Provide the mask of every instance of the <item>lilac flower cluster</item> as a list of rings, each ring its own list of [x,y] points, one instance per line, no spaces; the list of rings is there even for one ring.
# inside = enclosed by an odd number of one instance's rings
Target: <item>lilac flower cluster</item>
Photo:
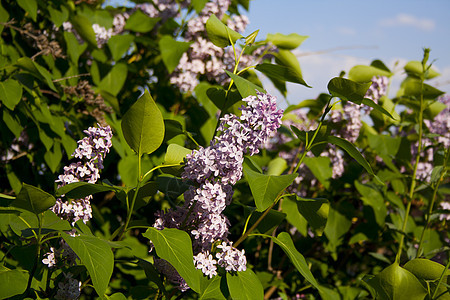
[[[103,160],[112,144],[111,143],[112,133],[111,128],[108,126],[96,128],[91,127],[83,132],[89,135],[78,142],[78,147],[72,155],[81,160],[64,167],[64,174],[60,175],[56,181],[59,182],[58,188],[67,184],[75,182],[83,181],[91,183],[95,183],[99,178],[99,169],[103,169]],[[69,220],[72,224],[81,219],[86,223],[92,216],[91,214],[92,210],[90,204],[91,195],[86,197],[87,198],[75,200],[71,202],[64,201],[59,197],[51,210],[64,219]]]
[[[104,127],[99,126],[99,128],[91,127],[84,131],[88,135],[78,142],[78,146],[72,156],[81,160],[73,163],[68,166],[64,167],[64,174],[60,175],[56,181],[59,187],[75,182],[85,181],[83,182],[95,183],[99,178],[99,169],[103,169],[103,161],[111,146],[112,132],[110,126]],[[72,200],[71,202],[65,201],[61,198],[56,199],[56,204],[50,209],[56,214],[63,219],[75,224],[78,220],[82,220],[85,224],[92,216],[92,211],[90,203],[92,196],[89,196],[83,199]],[[50,268],[57,266],[55,265],[69,267],[76,264],[77,255],[75,253],[65,241],[61,239],[59,242],[60,246],[58,249],[51,247],[50,252],[46,253],[42,262]],[[54,299],[77,299],[80,294],[80,288],[81,282],[72,278],[72,273],[67,273],[64,280],[58,283],[58,292]],[[75,235],[74,231],[69,234]]]
[[[206,32],[205,25],[209,17],[214,13],[220,20],[225,16],[231,1],[229,0],[214,0],[207,3],[197,17],[193,18],[187,22],[187,29],[184,35],[184,40],[193,42],[190,49],[183,54],[177,67],[171,75],[170,82],[180,88],[183,92],[192,91],[198,83],[200,77],[203,77],[210,81],[214,81],[220,84],[228,83],[230,79],[222,70],[227,70],[232,71],[235,65],[235,55],[233,49],[229,47],[224,49],[218,47],[206,39]],[[244,31],[249,22],[248,18],[243,15],[235,15],[227,18],[227,26],[238,32]],[[266,49],[267,45],[256,49],[252,54],[241,54],[239,49],[236,49],[237,56],[240,56],[239,65],[246,66],[252,64],[262,48]]]
[[[367,92],[365,96],[365,98],[369,98],[370,99],[377,103],[378,101],[381,97],[386,95],[389,82],[389,78],[385,76],[373,76],[371,80],[372,83]]]
[[[193,240],[194,261],[197,268],[202,270],[205,275],[211,277],[216,275],[219,267],[227,271],[243,271],[246,267],[246,259],[243,251],[236,250],[227,239],[228,234],[229,220],[221,213],[231,201],[233,193],[232,185],[236,183],[242,176],[242,164],[244,154],[254,155],[276,131],[281,124],[282,110],[278,110],[276,106],[276,98],[270,95],[257,92],[257,96],[250,96],[242,100],[248,104],[239,108],[242,112],[240,117],[229,114],[224,116],[219,127],[221,134],[213,139],[208,147],[193,151],[186,156],[186,162],[182,178],[197,185],[189,188],[184,194],[185,202],[183,206],[164,212],[157,212],[154,227],[160,229],[167,228],[177,228],[187,231],[191,236]]]

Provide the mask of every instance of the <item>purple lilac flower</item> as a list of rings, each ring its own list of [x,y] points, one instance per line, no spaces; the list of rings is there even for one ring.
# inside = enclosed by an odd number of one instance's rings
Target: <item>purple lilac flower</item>
[[[381,97],[386,95],[389,82],[389,78],[385,76],[373,76],[371,80],[372,84],[369,88],[364,97],[372,100],[376,103],[378,103],[378,101]],[[366,113],[371,112],[372,108],[367,106],[363,106],[363,108],[362,108]]]
[[[64,174],[57,176],[58,188],[73,182],[78,182],[82,181],[91,183],[95,183],[99,177],[99,169],[103,169],[103,161],[111,146],[112,131],[109,126],[105,127],[98,126],[100,128],[91,127],[84,131],[88,136],[78,142],[78,147],[72,155],[81,160],[64,167]],[[92,211],[90,203],[92,195],[85,198],[69,201],[58,198],[55,205],[50,209],[56,214],[63,219],[75,224],[80,219],[85,223],[92,218]],[[78,257],[75,253],[65,241],[61,238],[59,248],[50,247],[50,252],[45,254],[42,262],[50,268],[57,266],[60,267],[70,267],[76,265],[76,261]],[[65,279],[58,284],[58,290],[55,299],[77,299],[80,294],[80,290],[81,282],[72,278],[72,273],[64,274]],[[75,236],[75,232],[69,232],[70,235]]]
[[[99,170],[103,168],[103,160],[112,144],[111,143],[112,134],[110,126],[97,128],[91,127],[83,132],[89,135],[78,142],[78,147],[72,155],[76,158],[80,159],[80,161],[72,163],[68,166],[64,167],[64,174],[57,176],[58,188],[70,183],[82,181],[91,183],[95,183],[100,178]],[[83,199],[74,200],[70,202],[65,201],[61,198],[58,198],[55,205],[52,209],[57,215],[64,219],[70,221],[73,225],[77,221],[81,219],[86,223],[92,216],[92,210],[90,205],[91,195]]]
[[[224,116],[219,127],[220,134],[212,140],[209,147],[201,147],[186,156],[186,162],[184,171],[181,176],[183,180],[188,180],[198,186],[192,186],[184,193],[185,205],[170,210],[165,213],[157,212],[154,227],[161,230],[166,227],[186,230],[191,236],[193,240],[194,261],[197,268],[202,270],[205,275],[210,277],[215,276],[217,267],[221,267],[227,271],[242,271],[246,269],[246,261],[244,253],[231,246],[227,239],[228,233],[229,221],[222,213],[226,206],[230,204],[233,193],[232,187],[242,176],[242,165],[244,153],[251,155],[256,154],[259,150],[276,131],[281,124],[282,110],[278,110],[276,106],[276,98],[270,95],[257,92],[257,96],[250,96],[243,99],[248,105],[241,107],[241,117],[229,114]],[[216,242],[222,242],[215,250],[211,252]]]

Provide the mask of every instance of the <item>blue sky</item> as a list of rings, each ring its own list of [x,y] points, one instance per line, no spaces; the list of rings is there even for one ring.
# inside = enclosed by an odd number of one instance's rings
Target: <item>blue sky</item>
[[[397,71],[393,79],[392,92],[396,90],[402,78],[402,67],[408,60],[421,60],[424,47],[431,48],[431,56],[436,69],[443,75],[432,82],[445,92],[450,93],[450,0],[389,0],[368,1],[356,0],[319,0],[311,1],[289,0],[252,0],[249,12],[241,12],[251,19],[246,34],[259,28],[261,40],[268,34],[278,32],[286,34],[294,32],[310,37],[296,50],[301,65],[305,81],[314,88],[309,89],[302,86],[288,84],[288,100],[292,103],[317,96],[321,92],[326,91],[326,83],[333,77],[338,76],[341,70],[348,71],[354,64],[369,64],[372,59],[380,59],[389,67]],[[336,49],[321,54],[317,51]],[[399,66],[393,68],[396,61]],[[270,84],[266,88],[271,89]]]

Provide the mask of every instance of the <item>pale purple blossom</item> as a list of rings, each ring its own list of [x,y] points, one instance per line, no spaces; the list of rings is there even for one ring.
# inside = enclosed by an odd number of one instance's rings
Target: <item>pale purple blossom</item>
[[[219,135],[214,138],[208,147],[201,147],[186,156],[185,167],[181,176],[185,181],[190,181],[198,187],[192,185],[184,194],[184,205],[164,212],[157,212],[154,227],[160,230],[164,228],[176,228],[187,231],[191,236],[193,241],[194,261],[197,268],[202,270],[205,275],[211,277],[216,275],[216,261],[213,256],[215,252],[218,265],[228,271],[245,271],[246,260],[244,252],[232,247],[227,238],[230,223],[222,212],[231,201],[233,193],[232,187],[242,176],[242,166],[244,153],[251,155],[256,154],[276,132],[281,123],[282,111],[276,108],[276,98],[268,94],[257,92],[257,96],[248,96],[242,100],[248,105],[240,107],[242,113],[240,117],[230,114],[224,116],[219,127]],[[217,241],[222,243],[214,253],[209,252]]]

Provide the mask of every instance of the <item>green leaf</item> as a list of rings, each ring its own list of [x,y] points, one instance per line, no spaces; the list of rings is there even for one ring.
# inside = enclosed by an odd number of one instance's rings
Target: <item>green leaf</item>
[[[151,240],[155,247],[156,253],[159,257],[169,262],[177,271],[182,278],[186,281],[190,288],[197,292],[200,292],[200,277],[202,273],[194,267],[192,245],[190,237],[186,232],[172,228],[165,228],[161,231],[151,227],[142,235]]]
[[[221,300],[225,300],[226,298],[223,294],[221,290],[221,282],[222,278],[219,274],[210,279],[208,278],[203,278],[202,282],[200,283],[202,284],[201,289],[202,291],[200,295],[200,299],[203,300],[214,299]]]
[[[111,191],[116,191],[120,190],[120,187],[106,185],[98,184],[94,184],[86,182],[74,182],[63,186],[57,189],[56,194],[57,197],[64,195],[69,198],[75,199],[79,199],[97,193]]]
[[[248,268],[246,271],[238,272],[234,275],[228,272],[227,273],[227,281],[228,289],[230,292],[231,299],[264,299],[264,289],[258,277],[253,271]]]
[[[23,183],[22,188],[19,193],[17,197],[11,204],[11,206],[24,209],[37,215],[38,214],[43,212],[56,204],[56,200],[53,196],[34,186]]]
[[[3,267],[0,271],[0,299],[5,299],[17,295],[24,293],[27,287],[28,279],[28,272],[22,271],[16,269],[12,270],[7,269]]]
[[[149,280],[154,282],[156,283],[158,287],[163,293],[167,299],[171,299],[168,295],[164,285],[160,277],[158,276],[160,275],[153,265],[149,262],[145,260],[138,258],[138,260],[137,264],[143,269],[144,269],[146,275]]]
[[[372,108],[389,117],[394,120],[396,119],[385,109],[381,106],[376,103],[372,100],[367,98],[365,98],[362,100],[362,104],[366,105]]]
[[[331,245],[331,248],[335,248],[342,243],[342,236],[347,233],[350,228],[352,224],[351,220],[350,220],[344,215],[340,213],[336,207],[330,207],[328,217],[327,223],[325,227],[324,232]]]
[[[52,75],[46,69],[30,59],[31,58],[25,57],[21,57],[21,58],[17,60],[17,65],[23,69],[29,72],[34,76],[42,81],[46,82],[49,87],[54,91],[57,92],[57,90],[52,80]]]
[[[127,65],[124,63],[116,63],[113,67],[109,73],[101,80],[98,86],[99,90],[104,90],[111,94],[111,95],[115,96],[119,93],[123,86],[126,80],[128,71]]]
[[[60,27],[64,22],[68,20],[69,15],[69,11],[68,10],[64,5],[60,5],[58,9],[53,7],[52,3],[50,3],[50,4],[47,8],[49,12],[50,16],[50,20],[54,23],[55,27]]]
[[[357,104],[361,104],[367,91],[371,85],[371,83],[358,83],[348,79],[338,77],[334,77],[336,78],[331,79],[327,87],[330,94],[335,97],[339,97],[340,99],[350,101]]]
[[[303,79],[301,74],[295,69],[289,66],[271,64],[269,63],[264,63],[256,65],[255,69],[261,72],[270,78],[274,78],[282,81],[286,81],[301,84],[310,87]]]
[[[11,79],[7,79],[1,82],[0,83],[0,99],[3,104],[10,110],[14,110],[15,106],[19,103],[22,97],[22,93],[23,91],[22,87],[19,83],[18,81]]]
[[[272,160],[269,163],[267,167],[267,175],[271,175],[278,176],[282,174],[287,168],[288,166],[286,160],[280,157],[277,157]]]
[[[331,166],[331,162],[329,157],[325,157],[319,156],[317,157],[305,157],[303,161],[305,164],[311,171],[316,178],[323,184],[326,189],[328,189],[330,185],[330,180],[332,176],[333,171]]]
[[[168,35],[164,35],[159,42],[159,46],[162,58],[165,65],[169,73],[172,73],[178,65],[180,60],[182,56],[189,48],[192,43],[190,42],[184,42],[178,41]]]
[[[85,41],[91,46],[95,48],[97,48],[97,42],[95,33],[92,27],[92,24],[90,20],[86,17],[82,15],[76,15],[71,18],[71,22],[77,32],[83,39]]]
[[[63,231],[68,231],[72,229],[72,227],[68,221],[66,220],[61,219],[61,217],[57,216],[54,212],[50,210],[46,210],[44,213],[43,217],[43,221],[42,228],[45,229],[49,229],[58,231],[65,230]]]
[[[53,151],[47,151],[44,155],[44,159],[46,163],[52,172],[55,173],[57,169],[62,158],[62,156],[61,145],[59,141],[55,141],[53,145]]]
[[[164,121],[161,113],[147,89],[142,96],[133,104],[123,117],[121,126],[126,141],[131,148],[141,157],[144,153],[149,154],[155,151],[162,143],[164,136]]]
[[[374,288],[377,294],[377,299],[419,300],[423,300],[427,292],[418,279],[409,271],[400,267],[397,263],[395,263],[386,268],[372,279],[368,281],[369,285]]]
[[[267,233],[271,233],[276,226],[280,225],[281,222],[286,218],[286,214],[282,212],[280,212],[276,210],[271,209],[268,214],[264,217],[264,222],[260,222],[256,227],[259,232],[262,233],[266,234]],[[249,207],[246,209],[248,213],[252,212],[250,219],[248,222],[248,227],[252,226],[258,219],[262,216],[263,212],[257,212],[254,207]]]
[[[3,7],[0,2],[0,24],[5,23],[7,22],[9,18],[9,14]],[[3,31],[4,27],[4,25],[0,25],[0,34]]]
[[[333,136],[327,136],[327,138],[326,138],[328,142],[338,146],[344,150],[353,158],[370,174],[380,183],[384,186],[384,184],[374,173],[370,165],[353,144],[341,138]]]
[[[247,80],[241,77],[226,70],[225,71],[228,75],[234,82],[242,98],[245,98],[250,95],[255,96],[257,95],[256,91],[263,92],[261,93],[266,93],[266,91],[262,88]]]
[[[264,290],[262,285],[259,279],[256,275],[251,269],[247,268],[246,271],[237,272],[234,276],[228,272],[226,276],[228,288],[232,299],[250,299],[248,300],[257,299],[264,299]]]
[[[277,237],[269,236],[276,244],[280,246],[287,255],[296,268],[305,278],[309,282],[315,287],[319,290],[319,285],[311,272],[305,259],[301,253],[297,251],[292,240],[291,236],[285,232],[281,232]]]
[[[129,34],[120,34],[122,35],[117,35],[113,36],[109,39],[107,43],[108,47],[109,48],[112,55],[114,61],[119,61],[122,57],[128,50],[130,48],[131,44],[134,40],[134,36]]]
[[[212,13],[206,23],[206,29],[208,36],[209,40],[215,45],[222,48],[231,45],[230,38],[233,44],[239,39],[243,38],[243,36],[235,31],[231,29],[227,26],[221,21]]]
[[[309,36],[302,36],[296,33],[292,33],[288,35],[286,35],[279,33],[275,33],[277,34],[267,34],[267,38],[265,39],[269,42],[272,42],[278,48],[292,50],[300,46],[308,37]]]
[[[287,187],[292,183],[297,176],[297,174],[291,174],[278,176],[266,175],[253,171],[249,168],[244,168],[244,173],[249,185],[258,211],[264,211],[273,204],[279,194]]]
[[[351,68],[348,75],[348,78],[354,82],[363,83],[371,82],[372,78],[375,76],[382,76],[391,77],[392,73],[374,66],[358,65]]]
[[[387,210],[384,199],[381,193],[375,189],[367,185],[362,184],[355,180],[355,186],[359,193],[363,196],[361,199],[365,205],[371,206],[374,211],[375,216],[377,224],[381,227],[383,227],[385,223],[385,219],[387,215]]]
[[[410,272],[420,279],[427,280],[438,280],[444,271],[445,270],[445,266],[431,260],[422,258],[417,258],[407,262],[403,267]],[[444,277],[450,275],[450,270],[446,270]]]
[[[319,236],[321,236],[325,228],[327,222],[330,206],[328,199],[318,198],[304,198],[296,196],[297,204],[297,209],[308,222],[314,230],[316,230]]]
[[[78,65],[78,61],[81,54],[85,51],[88,46],[88,44],[86,43],[80,44],[75,36],[72,32],[66,32],[68,31],[64,32],[64,38],[67,45],[67,51],[68,55],[70,58],[72,63],[76,66]]]
[[[118,292],[113,294],[112,295],[107,297],[107,299],[112,300],[127,300],[128,298],[126,296],[121,293]]]
[[[194,8],[197,13],[200,13],[203,9],[205,5],[208,1],[209,0],[191,0],[191,4],[193,8]]]
[[[17,3],[30,15],[34,22],[35,21],[36,23],[37,13],[37,1],[35,0],[17,0]]]
[[[169,144],[168,148],[167,146],[167,151],[165,155],[164,164],[180,164],[184,162],[184,159],[188,153],[189,154],[193,151],[177,144]]]
[[[154,27],[160,20],[162,18],[152,18],[146,15],[145,13],[138,9],[129,17],[124,28],[124,30],[131,30],[131,31],[143,33],[151,31]]]
[[[421,62],[419,61],[409,61],[404,67],[405,72],[410,76],[413,76],[417,78],[420,78],[423,73],[423,67]],[[431,79],[441,75],[440,74],[432,68],[430,68],[425,74],[425,79]]]
[[[114,256],[109,244],[105,241],[94,236],[82,234],[75,237],[72,237],[65,233],[61,233],[61,236],[70,247],[77,255],[80,259],[82,264],[86,267],[92,281],[94,287],[99,296],[103,296],[107,289],[111,278],[114,266]]]
[[[406,78],[402,83],[400,88],[397,94],[398,97],[403,96],[414,97],[419,100],[422,93],[425,99],[434,99],[439,96],[444,94],[444,92],[434,87],[424,83],[422,91],[422,84],[420,80],[415,78]]]
[[[283,197],[282,208],[282,212],[286,214],[286,218],[290,224],[291,224],[296,227],[298,232],[304,236],[308,235],[307,234],[307,221],[299,211],[297,205],[297,201],[291,197],[285,197],[284,199]]]
[[[245,45],[252,45],[254,43],[259,32],[259,30],[257,30],[253,32],[246,37],[245,38]]]

